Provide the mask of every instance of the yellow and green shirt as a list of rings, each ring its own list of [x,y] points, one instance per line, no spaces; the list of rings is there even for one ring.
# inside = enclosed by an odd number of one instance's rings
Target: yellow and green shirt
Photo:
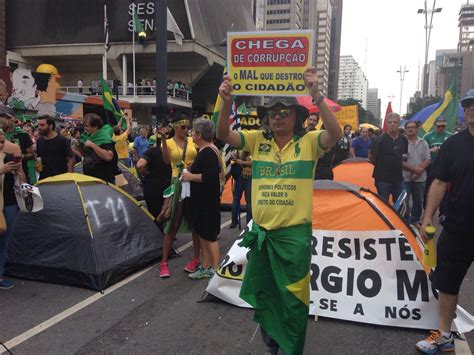
[[[172,167],[172,177],[178,177],[179,173],[179,169],[177,165],[182,159],[183,153],[183,149],[180,147],[178,145],[173,138],[171,138],[166,140],[168,149],[169,151],[171,167]],[[186,150],[184,166],[186,167],[192,164],[196,158],[197,152],[195,145],[191,137],[187,137],[188,141]]]
[[[320,142],[320,135],[322,131],[312,131],[307,133],[302,137],[294,136],[281,150],[271,136],[267,138],[262,131],[241,131],[242,148],[250,152],[252,159],[252,210],[253,218],[258,225],[268,230],[272,230],[312,222],[313,179],[315,163],[325,151]]]

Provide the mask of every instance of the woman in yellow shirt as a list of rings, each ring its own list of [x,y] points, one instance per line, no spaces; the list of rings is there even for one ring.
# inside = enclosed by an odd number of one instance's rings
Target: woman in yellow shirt
[[[163,162],[171,164],[172,172],[172,183],[179,179],[184,168],[190,167],[198,153],[191,137],[188,136],[190,121],[186,116],[180,113],[176,113],[172,119],[171,123],[174,131],[174,137],[162,140]],[[165,227],[165,236],[163,245],[162,258],[160,265],[160,278],[170,277],[170,274],[167,262],[173,241],[180,227],[183,217],[185,214],[182,201],[179,200],[180,196],[180,188],[175,193],[173,198],[178,200],[172,205],[176,207],[171,214],[171,219]],[[200,264],[200,247],[199,236],[194,233],[192,234],[194,253],[194,258],[185,265],[184,270],[190,273],[195,272]],[[166,136],[166,128],[163,128],[159,131],[164,139]]]

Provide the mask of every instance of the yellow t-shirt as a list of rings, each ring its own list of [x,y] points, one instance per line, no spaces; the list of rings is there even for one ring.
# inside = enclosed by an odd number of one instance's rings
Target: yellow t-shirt
[[[295,136],[280,150],[272,137],[266,138],[262,131],[241,131],[242,148],[250,152],[252,159],[252,210],[253,218],[257,224],[268,230],[272,230],[312,222],[313,179],[315,163],[325,151],[320,142],[320,135],[322,131],[312,131],[307,133],[302,137]]]
[[[129,148],[127,142],[128,134],[125,132],[117,136],[117,135],[114,134],[112,138],[113,141],[116,142],[115,147],[117,154],[119,159],[125,159],[129,157]]]
[[[182,160],[183,150],[181,147],[179,147],[173,138],[171,138],[166,140],[170,156],[170,161],[172,169],[172,177],[178,177],[179,173],[179,169],[176,165]],[[194,161],[196,157],[197,153],[195,145],[191,137],[188,137],[188,142],[186,150],[185,161],[185,167],[191,165]]]

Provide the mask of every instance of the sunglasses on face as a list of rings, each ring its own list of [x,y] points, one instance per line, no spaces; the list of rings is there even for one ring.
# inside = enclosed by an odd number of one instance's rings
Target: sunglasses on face
[[[267,116],[272,119],[274,119],[275,118],[277,114],[282,118],[286,118],[286,117],[290,116],[294,109],[288,108],[284,109],[278,110],[271,110],[267,112]]]
[[[189,126],[184,125],[180,126],[180,129],[183,130],[187,130],[190,128],[188,127]]]
[[[445,125],[436,125],[437,128],[444,128],[447,126]]]

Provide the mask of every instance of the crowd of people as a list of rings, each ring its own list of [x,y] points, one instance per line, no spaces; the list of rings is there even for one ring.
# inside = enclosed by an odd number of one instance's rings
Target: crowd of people
[[[304,75],[305,83],[319,112],[310,112],[292,97],[274,97],[265,105],[257,107],[257,114],[264,124],[265,130],[231,131],[228,122],[232,101],[232,85],[230,77],[226,76],[219,89],[223,104],[216,128],[211,120],[199,118],[193,120],[181,113],[175,113],[169,126],[163,125],[151,132],[142,127],[134,138],[130,118],[125,116],[113,127],[105,123],[99,115],[92,113],[84,115],[81,125],[61,128],[53,117],[39,116],[34,127],[30,122],[20,125],[13,111],[7,107],[0,108],[0,174],[3,194],[1,198],[3,213],[0,217],[0,289],[10,289],[14,284],[2,276],[7,247],[18,211],[14,190],[17,182],[34,182],[56,175],[74,171],[75,162],[83,162],[83,173],[113,184],[119,172],[118,162],[137,169],[142,181],[146,204],[164,235],[162,259],[159,266],[159,277],[166,278],[172,276],[167,263],[178,230],[192,232],[194,255],[184,268],[191,279],[211,278],[219,264],[220,198],[225,175],[221,153],[215,144],[218,139],[234,147],[233,160],[234,193],[231,228],[240,226],[240,199],[244,192],[247,203],[247,222],[253,221],[243,234],[241,245],[249,248],[247,268],[240,296],[255,308],[255,320],[261,325],[262,337],[272,355],[281,349],[286,353],[303,353],[308,312],[309,282],[303,282],[309,273],[311,253],[313,179],[332,179],[332,168],[349,157],[367,159],[374,164],[373,176],[378,195],[388,202],[397,200],[403,189],[407,191],[410,203],[405,219],[417,227],[422,238],[427,241],[425,228],[432,223],[433,216],[439,207],[444,227],[438,246],[438,258],[433,281],[439,291],[440,317],[439,329],[417,344],[418,349],[428,353],[436,350],[451,351],[455,347],[450,330],[460,286],[474,256],[472,211],[474,195],[474,89],[462,101],[468,128],[454,135],[446,131],[447,121],[441,116],[436,118],[435,129],[420,138],[418,133],[420,122],[407,122],[402,133],[400,114],[392,113],[387,116],[387,132],[382,134],[361,126],[355,137],[351,125],[341,128],[317,87],[318,77],[314,68],[308,68]],[[269,186],[277,186],[282,189],[288,203],[278,204],[272,194],[264,195],[261,191]],[[323,130],[316,129],[321,118]]]

